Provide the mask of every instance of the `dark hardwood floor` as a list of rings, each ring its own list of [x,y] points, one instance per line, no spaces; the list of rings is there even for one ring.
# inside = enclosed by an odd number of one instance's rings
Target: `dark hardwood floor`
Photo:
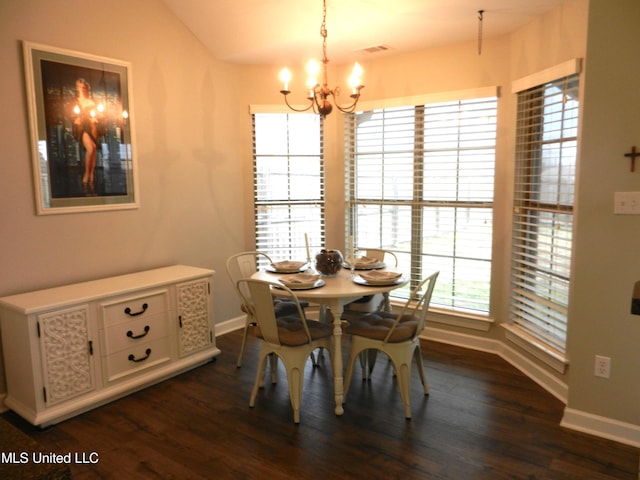
[[[285,373],[279,370],[279,383],[260,391],[254,410],[248,407],[258,350],[255,338],[249,341],[242,369],[235,366],[241,335],[238,331],[217,338],[222,353],[216,361],[44,430],[33,427],[11,412],[1,415],[41,444],[44,452],[91,454],[97,452],[99,463],[71,465],[74,479],[322,479],[349,478],[491,480],[513,479],[610,480],[638,479],[638,449],[561,428],[562,404],[499,357],[432,342],[422,342],[430,395],[423,396],[415,368],[412,377],[412,421],[405,420],[398,392],[387,361],[379,357],[372,381],[363,383],[358,370],[354,376],[343,417],[334,416],[332,377],[327,354],[319,368],[307,367],[300,424],[293,424]]]

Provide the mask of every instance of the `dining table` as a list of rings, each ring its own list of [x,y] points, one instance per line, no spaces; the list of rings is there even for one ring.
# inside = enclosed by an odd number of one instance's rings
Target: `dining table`
[[[320,321],[326,321],[332,317],[333,325],[333,354],[332,363],[334,379],[335,414],[340,415],[344,414],[343,403],[344,398],[342,344],[342,322],[341,318],[346,305],[362,297],[377,294],[385,294],[395,289],[403,287],[409,281],[404,274],[394,281],[386,284],[370,284],[360,277],[358,270],[343,268],[337,274],[328,276],[320,275],[319,281],[312,286],[299,289],[292,288],[291,284],[286,285],[292,289],[299,300],[320,305]],[[288,273],[273,271],[262,269],[252,275],[253,279],[264,280],[279,283],[285,283]],[[274,289],[274,296],[286,297],[288,293],[284,290]],[[379,271],[394,271],[396,270],[383,268]],[[331,316],[326,315],[326,309],[330,310]]]

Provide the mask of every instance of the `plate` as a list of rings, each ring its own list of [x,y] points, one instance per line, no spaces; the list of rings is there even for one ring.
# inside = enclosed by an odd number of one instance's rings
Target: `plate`
[[[297,290],[315,288],[322,285],[318,285],[318,281],[321,281],[319,275],[309,274],[297,274],[284,278],[279,278],[280,283],[286,286],[292,290]],[[321,284],[324,285],[324,282]]]
[[[274,262],[268,266],[267,266],[265,270],[272,273],[298,273],[303,271],[307,269],[308,262],[296,261],[281,261],[279,262]]]
[[[354,278],[354,282],[357,279],[361,279],[362,283],[360,282],[355,282],[358,283],[374,286],[375,285],[389,285],[397,283],[402,280],[402,274],[395,272],[381,271],[375,270],[360,274]]]
[[[390,280],[368,281],[357,275],[353,278],[353,282],[365,286],[384,286],[400,284],[406,280],[401,275],[401,277]]]
[[[321,279],[320,279],[310,284],[290,284],[286,285],[289,289],[293,291],[298,290],[307,290],[321,287],[325,285],[325,281]]]

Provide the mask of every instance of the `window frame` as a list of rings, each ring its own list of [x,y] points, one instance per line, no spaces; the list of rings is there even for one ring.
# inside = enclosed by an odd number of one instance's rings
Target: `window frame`
[[[514,82],[512,92],[518,96],[512,229],[512,245],[509,318],[506,336],[517,344],[533,346],[530,350],[562,374],[568,363],[565,356],[568,325],[569,298],[571,289],[571,265],[573,253],[573,242],[576,177],[578,165],[581,67],[580,59],[575,59]],[[549,120],[545,123],[544,100],[559,93],[545,94],[545,90],[563,84],[561,102],[557,102],[556,110],[548,113]],[[553,165],[548,159],[545,174],[543,168],[545,147],[553,146],[557,152],[557,159],[546,154],[552,160],[557,160],[557,181],[550,182]],[[545,236],[540,228],[542,216],[550,217],[554,225]],[[547,128],[545,138],[545,125],[553,125],[554,129]],[[556,196],[555,202],[551,197],[551,192]],[[566,155],[567,149],[574,155]]]
[[[271,257],[273,261],[290,259],[307,260],[306,240],[308,239],[311,249],[316,249],[325,242],[325,192],[324,121],[318,115],[292,112],[284,110],[258,106],[250,109],[252,119],[253,149],[252,153],[253,197],[253,219],[255,248]],[[257,151],[258,146],[256,128],[256,115],[264,116],[273,115],[286,119],[286,151],[266,153]],[[291,122],[301,116],[312,117],[311,120],[318,118],[318,142],[319,150],[316,154],[293,152],[292,142],[296,141]],[[312,189],[305,189],[305,191],[318,191],[318,196],[303,198],[292,194],[292,183],[297,179],[292,165],[295,160],[303,162],[306,160],[317,160],[318,170],[311,173],[318,178],[318,184]],[[287,166],[285,182],[286,188],[272,189],[260,179],[261,160],[268,160],[270,157],[279,162],[286,158]],[[284,236],[275,233],[274,242],[270,238],[275,231],[269,228],[273,225],[265,216],[271,208],[275,211],[285,209],[290,213],[284,217],[288,234]],[[298,220],[291,212],[304,209],[311,211],[319,211],[319,218],[310,220],[308,215],[298,215]],[[273,195],[274,191],[284,191],[284,196]],[[269,198],[265,198],[265,192],[269,193]]]
[[[415,173],[413,184],[414,193],[410,199],[393,201],[358,198],[356,193],[357,187],[356,183],[355,160],[357,156],[355,136],[355,114],[345,116],[345,167],[346,183],[345,194],[346,208],[345,233],[347,238],[353,238],[358,247],[389,248],[380,241],[378,245],[361,245],[358,239],[356,208],[360,205],[380,206],[391,205],[406,206],[415,211],[411,214],[413,231],[409,253],[412,258],[407,269],[411,280],[410,285],[403,289],[397,289],[391,292],[391,298],[406,299],[411,289],[427,272],[423,265],[424,252],[420,251],[422,231],[422,208],[443,208],[447,207],[460,208],[464,207],[489,209],[492,216],[493,208],[493,182],[491,190],[491,201],[448,201],[423,199],[422,190],[424,186],[421,170],[423,166],[425,149],[418,144],[424,140],[422,134],[416,134],[415,156],[421,156],[422,160],[414,161]],[[424,108],[434,104],[450,102],[481,101],[488,98],[492,99],[494,112],[492,156],[492,183],[495,177],[495,162],[497,134],[498,87],[488,88],[400,99],[387,100],[381,104],[372,103],[361,105],[360,112],[364,112],[402,107],[414,109],[418,128],[424,130]],[[437,304],[432,298],[432,307],[447,310],[456,315],[486,317],[490,316],[490,287],[486,297],[486,308],[482,310],[467,308],[462,308],[458,305],[449,305]],[[486,279],[490,285],[491,279],[492,235],[492,227],[488,245],[488,273]],[[437,298],[439,285],[442,293],[443,282],[439,281],[433,298]],[[396,255],[402,256],[404,252],[393,250]],[[454,149],[458,156],[464,149]]]

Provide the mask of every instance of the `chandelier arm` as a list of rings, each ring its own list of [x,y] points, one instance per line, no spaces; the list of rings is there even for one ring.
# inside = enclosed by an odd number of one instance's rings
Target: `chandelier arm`
[[[340,90],[338,86],[331,93],[332,98],[333,96],[334,104],[338,110],[344,113],[350,113],[354,112],[358,101],[360,96],[360,90],[365,86],[357,86],[356,89],[356,93],[349,95],[354,100],[351,104],[347,106],[343,106],[339,104],[336,95],[339,95]]]
[[[357,101],[355,101],[348,107],[341,107],[341,106],[337,104],[335,105],[338,110],[343,113],[352,113],[355,111],[356,107]]]
[[[311,100],[309,105],[305,108],[301,109],[296,108],[289,103],[287,97],[288,93],[284,93],[284,91],[281,91],[284,97],[285,103],[290,109],[296,112],[305,112],[309,110],[309,109],[313,107],[314,103],[313,99]]]

